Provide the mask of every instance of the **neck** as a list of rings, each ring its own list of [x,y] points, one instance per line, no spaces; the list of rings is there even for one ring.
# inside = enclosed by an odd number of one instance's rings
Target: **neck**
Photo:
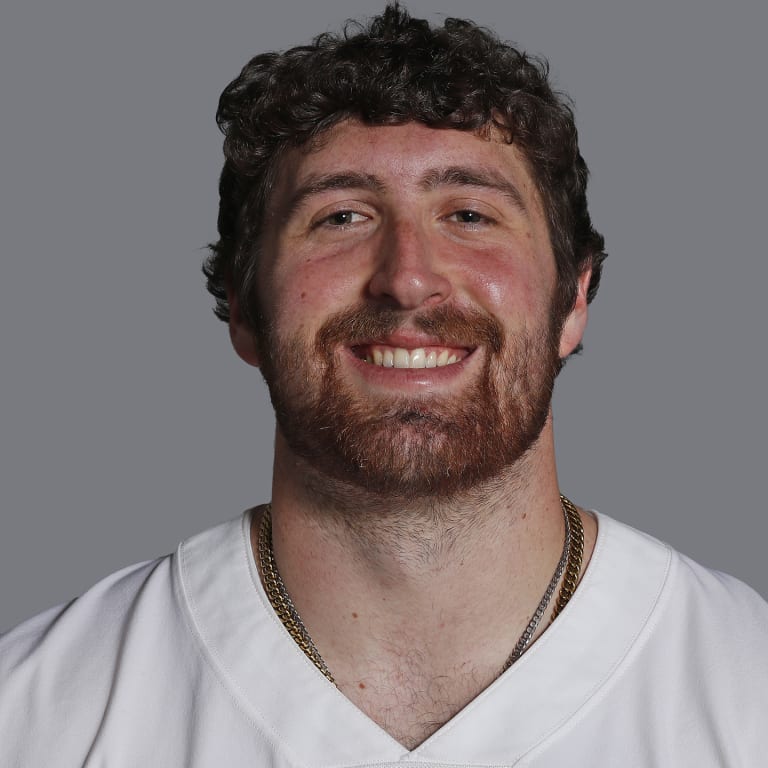
[[[273,536],[275,556],[286,587],[323,656],[333,655],[332,649],[339,646],[346,658],[358,641],[368,646],[372,636],[382,638],[395,626],[418,625],[421,638],[430,619],[442,626],[440,636],[470,637],[477,632],[476,615],[494,618],[482,620],[483,633],[498,631],[497,654],[502,665],[516,639],[515,628],[523,629],[550,579],[563,547],[564,526],[549,423],[535,446],[506,476],[459,496],[444,499],[385,497],[366,493],[364,489],[321,478],[301,460],[296,458],[278,435],[273,503]]]
[[[450,680],[459,688],[451,692],[441,691],[432,698],[446,705],[445,721],[495,679],[527,624],[551,578],[563,548],[564,524],[556,476],[550,420],[534,448],[505,476],[457,497],[439,500],[373,496],[362,489],[324,480],[292,453],[278,434],[273,495],[273,545],[276,562],[288,591],[313,640],[341,690],[404,743],[415,743],[429,733],[422,728],[401,737],[375,716],[376,703],[365,703],[372,689],[387,711],[393,710],[395,691],[416,691],[439,680]],[[593,537],[587,529],[588,549]]]

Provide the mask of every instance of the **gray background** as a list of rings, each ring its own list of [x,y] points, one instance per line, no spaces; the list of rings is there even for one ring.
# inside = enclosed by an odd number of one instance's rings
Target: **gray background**
[[[253,53],[306,41],[347,17],[371,14],[383,6],[373,0],[261,3],[232,0],[205,3],[164,0],[39,2],[15,0],[0,13],[0,214],[2,258],[0,297],[0,630],[70,597],[118,567],[165,553],[181,539],[269,497],[272,419],[261,378],[232,354],[225,329],[212,315],[199,270],[204,245],[214,238],[221,142],[213,117],[219,92]],[[412,0],[411,11],[437,20],[441,13],[472,17],[533,52],[547,54],[558,83],[575,98],[584,154],[592,169],[591,205],[595,223],[606,235],[610,255],[581,358],[569,363],[558,385],[555,414],[562,487],[573,499],[645,529],[712,567],[732,572],[768,595],[763,553],[768,532],[762,484],[766,468],[766,351],[763,297],[768,279],[764,242],[766,215],[766,10],[755,2],[473,2]]]

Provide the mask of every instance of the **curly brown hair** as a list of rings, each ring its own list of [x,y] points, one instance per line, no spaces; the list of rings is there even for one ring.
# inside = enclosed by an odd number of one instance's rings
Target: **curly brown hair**
[[[229,321],[228,288],[237,296],[244,320],[257,332],[260,322],[255,290],[258,279],[258,242],[264,211],[281,159],[287,149],[307,145],[339,122],[352,117],[370,125],[396,125],[414,121],[430,126],[482,133],[492,128],[523,152],[543,203],[558,272],[557,312],[563,319],[574,305],[578,277],[587,267],[592,269],[587,300],[593,299],[600,281],[604,239],[592,226],[586,200],[588,169],[578,149],[577,133],[569,100],[550,86],[547,61],[530,56],[499,40],[494,33],[466,20],[447,18],[443,27],[431,27],[427,21],[412,17],[396,2],[366,24],[348,21],[340,34],[321,34],[310,45],[255,56],[221,94],[216,119],[224,135],[225,161],[219,185],[218,241],[210,246],[210,254],[203,266],[209,292],[216,298],[215,315]]]

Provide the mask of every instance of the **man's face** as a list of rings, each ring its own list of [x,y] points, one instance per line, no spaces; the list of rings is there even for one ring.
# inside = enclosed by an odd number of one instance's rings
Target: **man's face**
[[[557,273],[543,213],[531,177],[517,150],[503,142],[460,131],[431,129],[419,124],[370,128],[350,120],[335,127],[312,150],[294,151],[283,160],[267,212],[260,244],[259,310],[266,323],[258,341],[258,360],[271,393],[279,427],[289,447],[323,473],[379,493],[442,496],[464,490],[500,474],[534,445],[547,419],[557,364],[579,341],[583,327],[569,315],[562,333],[552,308]],[[246,349],[246,329],[234,327],[233,340],[244,358],[256,361]]]

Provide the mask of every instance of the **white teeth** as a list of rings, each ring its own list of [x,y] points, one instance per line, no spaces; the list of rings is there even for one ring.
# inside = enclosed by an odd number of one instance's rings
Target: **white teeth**
[[[410,357],[408,352],[406,349],[398,348],[394,350],[394,368],[410,368]]]
[[[380,349],[375,348],[364,357],[366,361],[377,366],[402,369],[427,368],[441,367],[455,363],[459,361],[457,354],[444,350],[438,353],[434,349],[428,353],[422,347],[411,350],[403,348]]]

